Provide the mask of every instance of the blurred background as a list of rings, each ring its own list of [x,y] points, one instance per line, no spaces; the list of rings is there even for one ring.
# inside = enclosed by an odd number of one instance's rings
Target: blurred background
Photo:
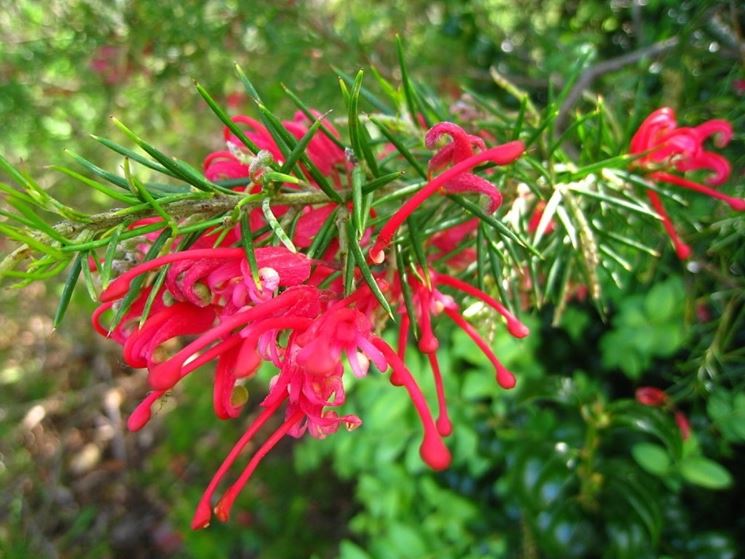
[[[589,302],[573,301],[558,328],[551,325],[553,309],[545,308],[526,317],[533,334],[519,345],[498,331],[491,336],[497,353],[521,379],[517,390],[505,394],[462,332],[454,332],[442,358],[455,429],[449,443],[456,461],[446,473],[428,472],[417,455],[420,429],[406,396],[375,375],[353,384],[346,409],[363,417],[364,428],[322,440],[285,441],[264,463],[236,505],[231,522],[194,533],[188,529],[193,509],[219,460],[241,434],[241,422],[217,424],[199,375],[170,397],[147,428],[133,435],[123,427],[128,413],[147,391],[144,371],[125,369],[114,344],[95,337],[87,321],[94,304],[80,288],[60,329],[52,331],[51,322],[62,281],[0,290],[0,557],[127,558],[163,557],[296,558],[722,558],[744,557],[745,361],[745,231],[742,218],[705,200],[691,199],[691,212],[708,226],[692,234],[701,258],[684,267],[669,250],[663,258],[630,273],[622,288],[609,288],[609,312],[602,318]],[[122,159],[88,136],[118,137],[108,119],[112,114],[160,148],[196,166],[222,143],[221,125],[193,88],[196,79],[233,113],[251,110],[232,68],[236,61],[247,71],[276,114],[294,110],[279,84],[284,83],[319,110],[343,108],[336,75],[374,66],[388,79],[400,83],[394,37],[401,34],[414,78],[454,104],[466,87],[516,110],[517,104],[491,77],[490,67],[527,92],[540,109],[550,90],[566,86],[567,69],[586,55],[585,95],[576,98],[575,110],[591,107],[599,94],[619,121],[667,105],[677,109],[680,122],[695,124],[712,117],[730,119],[737,135],[728,153],[742,196],[745,117],[745,8],[737,1],[614,0],[610,1],[501,0],[380,2],[321,1],[21,0],[0,3],[0,152],[69,204],[93,211],[105,204],[49,165],[75,166],[65,149],[115,170]],[[666,389],[672,403],[660,409],[635,402],[635,390],[646,385]],[[681,413],[692,429],[686,438],[679,428]],[[0,237],[0,253],[7,254],[10,244]],[[640,48],[657,54],[640,59]],[[411,368],[422,368],[411,351]]]

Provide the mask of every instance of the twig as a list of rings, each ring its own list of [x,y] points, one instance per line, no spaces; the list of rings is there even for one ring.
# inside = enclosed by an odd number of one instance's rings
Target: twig
[[[60,235],[70,238],[84,231],[95,233],[109,229],[123,223],[129,223],[138,219],[151,216],[156,213],[152,207],[147,207],[137,211],[127,212],[125,207],[87,216],[85,222],[79,221],[65,220],[58,223],[53,227]],[[242,198],[235,196],[217,194],[210,198],[206,198],[178,200],[164,205],[168,210],[169,215],[175,219],[179,219],[196,215],[218,215],[233,210]],[[278,193],[271,196],[271,205],[300,206],[327,203],[330,199],[322,191],[305,192]],[[17,265],[33,256],[33,250],[24,243],[0,261],[0,276],[6,271],[14,269]],[[246,209],[260,205],[261,199],[244,205]],[[41,232],[37,234],[31,233],[34,238],[47,241],[47,237]],[[341,196],[346,196],[345,192],[340,192]]]
[[[596,79],[605,74],[619,70],[624,67],[647,57],[656,57],[676,47],[680,40],[675,36],[621,56],[598,63],[584,71],[563,102],[556,120],[555,129],[560,132],[563,128],[570,110],[574,107],[584,91],[589,88]]]

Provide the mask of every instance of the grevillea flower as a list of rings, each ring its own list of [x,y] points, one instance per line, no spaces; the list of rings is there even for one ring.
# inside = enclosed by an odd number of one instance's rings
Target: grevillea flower
[[[516,381],[474,327],[462,316],[455,300],[441,289],[452,289],[477,299],[502,316],[510,333],[517,338],[528,334],[527,328],[499,302],[462,280],[440,272],[417,270],[402,287],[400,276],[381,266],[371,271],[380,291],[377,298],[356,269],[353,278],[358,286],[350,292],[336,272],[339,268],[339,241],[334,238],[314,260],[283,247],[255,247],[256,278],[243,248],[234,248],[241,232],[235,228],[222,236],[209,229],[186,250],[174,252],[137,265],[120,275],[104,291],[92,321],[98,332],[121,343],[126,364],[147,370],[151,391],[129,416],[128,427],[135,432],[151,420],[153,405],[184,378],[208,364],[214,364],[213,407],[218,419],[234,419],[243,412],[247,398],[241,383],[254,376],[261,363],[269,363],[278,370],[268,386],[258,414],[218,468],[200,500],[191,525],[196,529],[208,525],[213,515],[225,522],[236,498],[268,452],[285,436],[323,438],[343,427],[351,431],[361,425],[361,418],[338,411],[346,399],[344,376],[346,369],[358,378],[366,376],[372,363],[381,373],[390,370],[390,383],[406,389],[424,428],[419,452],[428,466],[438,470],[448,467],[452,457],[443,439],[452,432],[437,353],[439,342],[434,332],[434,319],[443,313],[468,334],[494,366],[497,384],[510,389]],[[508,164],[524,151],[519,141],[488,149],[483,140],[450,123],[440,123],[427,132],[426,144],[433,149],[445,135],[450,141],[433,156],[429,172],[440,172],[384,226],[370,254],[381,253],[403,219],[432,192],[474,192],[487,195],[491,212],[501,204],[501,195],[494,185],[472,173],[473,167],[486,162]],[[205,161],[205,175],[213,180],[246,178],[246,188],[261,189],[239,142],[228,129],[225,135],[227,150],[210,154]],[[428,244],[441,252],[429,257],[432,265],[444,263],[457,270],[466,267],[476,256],[471,248],[458,252],[459,261],[449,257],[479,225],[474,219],[435,234]],[[417,379],[404,363],[410,324],[417,324],[418,349],[428,357],[437,394],[438,413],[435,420]],[[340,188],[349,165],[340,147],[321,134],[310,141],[307,153],[314,165]],[[338,205],[332,203],[302,207],[294,223],[292,238],[297,248],[309,248]],[[245,448],[266,430],[278,414],[284,418],[260,443],[240,474],[216,501],[216,493]],[[246,136],[280,162],[282,156],[267,129],[247,116],[233,119],[244,127]],[[381,312],[380,292],[401,315],[397,351],[380,337],[386,315]],[[162,271],[161,280],[138,291],[113,328],[104,326],[104,317],[123,303],[135,281],[154,271]],[[301,114],[283,125],[298,139],[306,134],[310,121]],[[373,232],[369,227],[357,242],[367,248]],[[251,229],[264,223],[262,215],[250,213]],[[413,308],[406,307],[404,288],[411,291]],[[328,124],[330,134],[339,134]]]
[[[729,122],[724,120],[710,120],[696,127],[678,127],[673,108],[663,107],[650,114],[643,122],[632,138],[630,146],[630,153],[640,155],[634,164],[648,171],[648,178],[654,181],[670,184],[695,191],[726,202],[736,211],[745,211],[745,200],[729,196],[711,187],[723,184],[730,177],[731,167],[726,158],[704,148],[705,141],[713,136],[716,146],[725,147],[732,137],[732,128]],[[687,259],[691,253],[690,247],[681,240],[671,221],[658,194],[651,190],[647,190],[647,195],[653,207],[663,221],[663,226],[673,242],[679,259]],[[671,168],[683,173],[690,171],[702,170],[711,172],[705,185],[668,172]]]
[[[375,242],[369,253],[371,260],[375,263],[382,263],[384,259],[384,250],[388,245],[399,227],[411,213],[435,192],[454,193],[475,192],[487,195],[490,199],[489,209],[494,212],[501,203],[502,197],[496,187],[484,179],[473,174],[471,170],[479,164],[489,162],[499,165],[506,165],[517,159],[524,152],[524,145],[519,140],[474,153],[473,146],[480,147],[484,145],[480,138],[469,135],[455,124],[445,122],[434,126],[427,134],[426,141],[428,147],[434,147],[438,140],[444,135],[451,137],[452,141],[441,149],[433,158],[436,163],[430,165],[430,170],[437,170],[448,164],[453,164],[449,168],[431,180],[398,210],[381,229]]]

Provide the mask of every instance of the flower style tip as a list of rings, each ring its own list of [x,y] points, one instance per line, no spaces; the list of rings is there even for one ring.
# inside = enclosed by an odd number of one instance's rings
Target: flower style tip
[[[516,385],[516,378],[514,374],[510,371],[502,366],[497,367],[496,376],[498,384],[503,388],[508,390],[514,388]]]
[[[127,428],[132,432],[136,432],[140,430],[149,422],[152,417],[152,406],[159,398],[163,396],[164,392],[160,391],[153,391],[141,402],[137,406],[130,415],[127,421]]]
[[[420,455],[425,463],[431,468],[436,471],[441,471],[448,468],[452,461],[452,455],[440,436],[437,436],[431,432],[427,432],[420,447]]]
[[[198,530],[206,528],[210,525],[212,515],[212,511],[208,503],[200,502],[197,507],[191,523],[192,530]]]
[[[514,337],[519,339],[524,338],[528,336],[530,332],[529,328],[519,320],[512,318],[513,319],[507,318],[507,327],[510,334]]]

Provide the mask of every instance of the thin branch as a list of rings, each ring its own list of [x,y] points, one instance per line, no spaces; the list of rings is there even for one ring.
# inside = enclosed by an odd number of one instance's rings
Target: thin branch
[[[585,70],[571,90],[560,108],[556,121],[556,130],[562,130],[570,111],[578,101],[585,90],[589,88],[596,79],[605,74],[617,71],[646,57],[657,57],[676,47],[679,42],[679,37],[675,36],[621,56],[601,62]]]
[[[137,211],[125,212],[126,208],[119,208],[88,216],[85,222],[65,220],[55,224],[54,229],[63,236],[70,238],[84,231],[95,233],[109,229],[123,223],[129,223],[135,220],[156,215],[155,210],[150,206]],[[212,198],[179,200],[163,206],[168,208],[168,214],[176,220],[196,215],[217,215],[231,211],[240,203],[242,197],[220,194],[215,194]],[[278,193],[270,197],[272,205],[301,206],[328,203],[329,199],[324,192],[306,192]],[[0,261],[0,276],[6,271],[14,269],[17,265],[33,256],[33,250],[24,243]],[[262,199],[240,205],[247,209],[260,206]],[[33,237],[46,241],[50,240],[42,232]],[[347,194],[340,192],[343,197]]]

